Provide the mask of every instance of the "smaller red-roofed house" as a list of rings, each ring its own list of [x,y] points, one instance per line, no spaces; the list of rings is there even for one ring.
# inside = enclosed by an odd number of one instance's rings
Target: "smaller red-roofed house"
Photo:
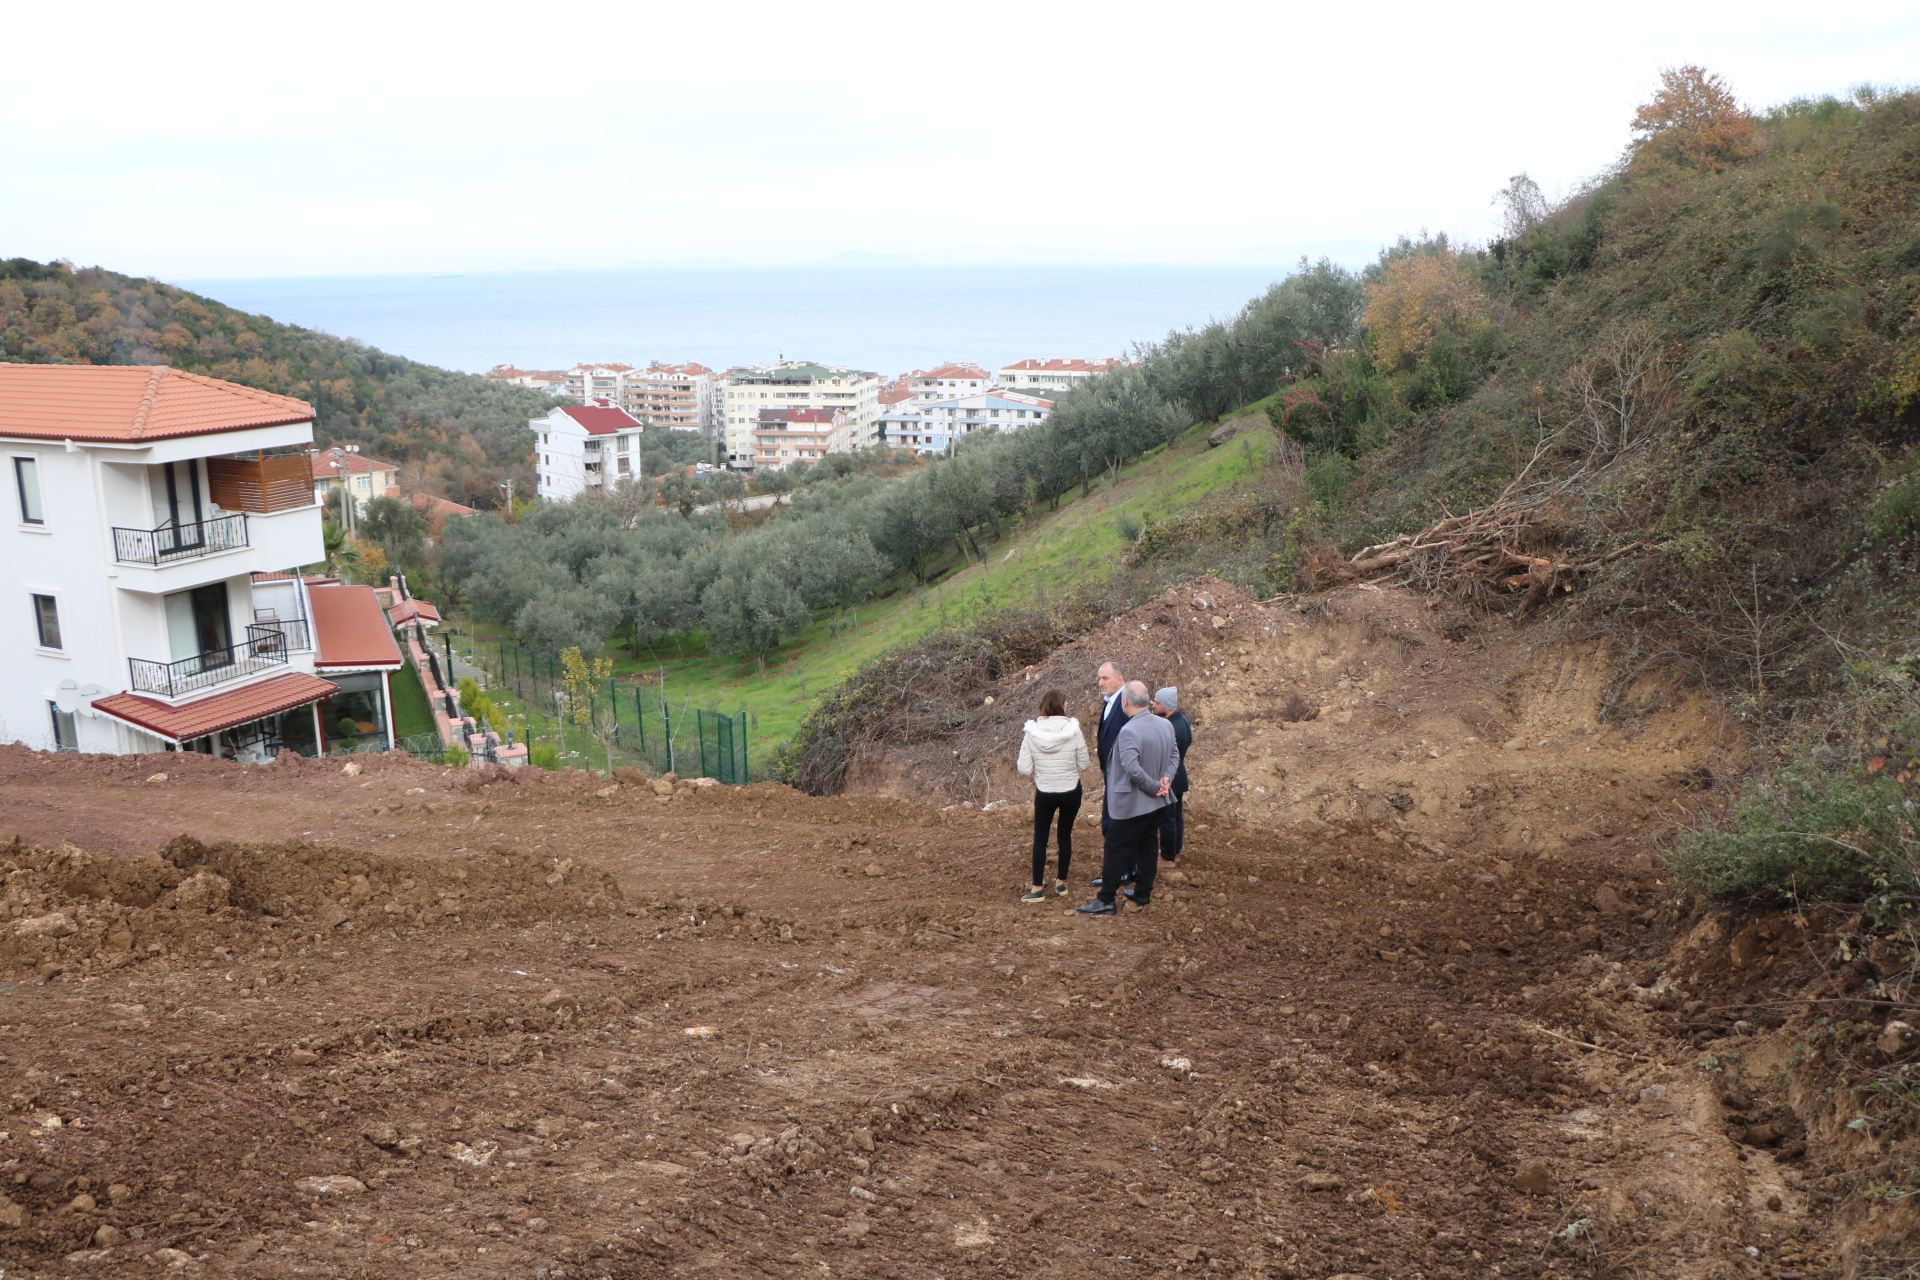
[[[312,466],[314,501],[323,504],[336,495],[342,500],[340,510],[349,528],[356,527],[367,506],[374,498],[398,494],[398,465],[363,454],[356,445],[337,445],[312,454]]]
[[[393,746],[391,676],[404,664],[388,618],[371,586],[335,583],[330,585],[308,585],[307,594],[310,602],[315,643],[315,673],[334,683],[337,691],[318,709],[324,751],[351,749],[390,750]]]
[[[617,484],[624,478],[637,478],[642,459],[639,451],[642,423],[626,410],[610,404],[558,407],[545,416],[528,422],[535,438],[537,496],[553,501],[567,501],[589,490]]]

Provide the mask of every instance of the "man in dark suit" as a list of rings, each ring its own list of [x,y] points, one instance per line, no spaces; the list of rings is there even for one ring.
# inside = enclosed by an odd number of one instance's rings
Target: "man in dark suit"
[[[1166,686],[1155,693],[1151,709],[1155,715],[1165,719],[1174,732],[1180,763],[1172,782],[1172,803],[1161,811],[1158,845],[1161,865],[1171,866],[1175,864],[1184,844],[1184,796],[1190,787],[1185,762],[1193,737],[1190,721],[1179,708],[1178,689]]]
[[[1120,692],[1126,681],[1117,663],[1109,661],[1101,664],[1097,670],[1097,681],[1103,700],[1103,707],[1097,729],[1096,750],[1100,769],[1105,777],[1114,744],[1127,719],[1121,704]],[[1104,793],[1101,824],[1103,836],[1109,831],[1111,821]],[[1094,886],[1100,888],[1101,880],[1095,879]]]
[[[1138,878],[1126,895],[1137,907],[1150,904],[1157,870],[1152,843],[1158,831],[1160,810],[1171,802],[1171,781],[1178,764],[1178,752],[1170,726],[1147,711],[1150,699],[1145,686],[1136,680],[1123,686],[1121,703],[1128,720],[1116,740],[1105,777],[1111,819],[1106,833],[1102,881],[1097,900],[1075,910],[1088,915],[1116,915],[1116,894],[1128,867],[1134,867]]]

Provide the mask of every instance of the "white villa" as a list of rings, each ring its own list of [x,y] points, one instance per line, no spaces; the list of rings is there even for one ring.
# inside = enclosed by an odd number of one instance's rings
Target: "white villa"
[[[878,421],[883,443],[890,448],[928,455],[946,452],[953,442],[988,427],[1007,432],[1035,426],[1046,419],[1054,406],[1051,400],[1020,393],[998,391],[954,398],[916,406],[909,403],[895,404]]]
[[[553,501],[567,501],[588,490],[616,484],[622,476],[638,479],[643,462],[640,450],[642,423],[623,409],[607,405],[557,407],[544,417],[528,420],[534,439],[538,496]]]
[[[307,754],[392,744],[389,677],[402,663],[371,590],[302,579],[297,568],[326,558],[311,466],[312,409],[301,401],[166,367],[0,364],[0,441],[5,468],[1,523],[12,542],[0,573],[0,653],[10,674],[0,685],[0,739],[46,749],[122,754],[190,750],[243,759],[271,759],[284,747]]]

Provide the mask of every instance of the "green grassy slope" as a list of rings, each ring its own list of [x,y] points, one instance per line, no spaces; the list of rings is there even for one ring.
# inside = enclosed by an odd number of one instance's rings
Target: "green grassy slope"
[[[922,587],[907,583],[857,609],[857,625],[823,620],[769,656],[764,678],[752,660],[665,648],[635,652],[619,641],[608,648],[618,678],[663,678],[672,705],[751,713],[750,759],[756,776],[773,750],[790,740],[811,700],[881,652],[992,609],[1050,599],[1109,577],[1128,545],[1118,528],[1122,515],[1141,521],[1175,514],[1249,479],[1276,439],[1262,424],[1219,449],[1208,449],[1205,439],[1213,424],[1203,424],[1125,467],[1114,484],[1096,483],[1088,495],[1006,527],[1005,536],[988,550],[986,564],[971,564]],[[485,640],[497,640],[502,629],[483,625],[472,629]]]

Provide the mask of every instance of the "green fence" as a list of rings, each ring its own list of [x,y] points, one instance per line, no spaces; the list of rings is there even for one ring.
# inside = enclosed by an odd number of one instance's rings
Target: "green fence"
[[[613,679],[593,691],[586,734],[574,716],[565,715],[565,667],[557,656],[535,653],[511,641],[462,637],[463,658],[486,671],[492,688],[514,695],[528,741],[564,742],[569,751],[583,753],[593,767],[635,763],[656,774],[671,770],[684,777],[708,776],[727,784],[745,784],[751,776],[748,749],[749,712],[729,714],[663,699],[658,686]]]

